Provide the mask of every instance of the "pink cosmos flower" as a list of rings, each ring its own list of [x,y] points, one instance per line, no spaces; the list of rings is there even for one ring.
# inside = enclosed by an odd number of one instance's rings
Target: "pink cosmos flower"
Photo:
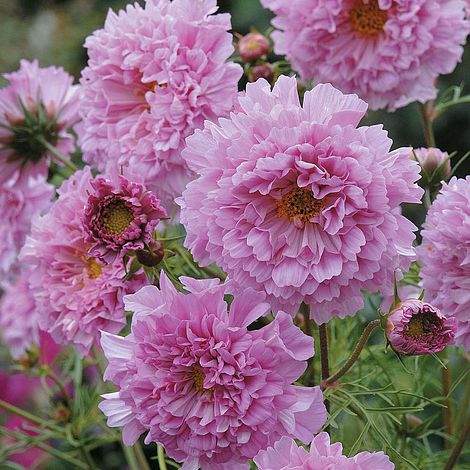
[[[93,244],[90,254],[107,262],[113,262],[117,256],[122,256],[130,250],[141,250],[151,242],[153,232],[160,219],[167,216],[165,209],[160,206],[160,201],[140,183],[132,182],[120,175],[115,182],[108,180],[103,177],[98,177],[90,183],[94,190],[88,198],[83,217],[83,222],[86,233],[86,241]]]
[[[422,102],[436,97],[437,91],[435,81],[438,75],[452,72],[462,55],[465,42],[470,29],[470,22],[465,19],[465,0],[261,0],[261,4],[275,12],[273,26],[279,30],[272,33],[276,54],[285,54],[304,80],[313,79],[319,82],[329,82],[346,93],[356,93],[369,104],[371,110],[386,107],[393,110],[414,101]]]
[[[418,249],[419,258],[422,263],[421,275],[425,292],[425,299],[441,310],[447,317],[452,316],[458,320],[457,335],[457,343],[463,345],[470,352],[470,181],[470,175],[464,179],[458,179],[454,176],[448,183],[444,183],[442,188],[428,212],[422,231],[423,243]]]
[[[4,183],[15,174],[47,176],[48,162],[52,155],[42,140],[54,146],[66,156],[74,149],[73,137],[68,131],[78,122],[79,88],[72,85],[74,79],[60,67],[52,67],[40,68],[37,61],[30,62],[22,60],[18,71],[3,75],[10,83],[0,91],[0,184]]]
[[[447,345],[454,343],[456,328],[456,321],[454,317],[447,318],[439,310],[428,303],[415,299],[410,298],[399,303],[390,314],[387,320],[387,338],[392,348],[397,352],[404,355],[421,355],[441,352]]]
[[[82,354],[86,354],[99,334],[99,329],[116,333],[120,331],[125,324],[124,306],[122,298],[124,294],[132,293],[147,283],[144,273],[138,273],[126,282],[124,278],[123,260],[117,259],[113,264],[105,265],[98,259],[90,256],[91,245],[86,242],[86,236],[82,221],[84,211],[89,195],[94,192],[92,176],[89,167],[77,172],[70,178],[64,182],[58,191],[59,197],[47,214],[34,220],[32,231],[20,255],[22,262],[28,263],[31,267],[30,285],[37,305],[40,327],[49,332],[58,343],[73,342]]]
[[[264,295],[248,289],[234,299],[228,316],[224,296],[227,287],[214,280],[180,279],[190,294],[178,293],[166,276],[162,273],[159,289],[151,285],[126,298],[126,310],[135,311],[130,335],[123,337],[102,333],[102,346],[109,363],[105,376],[118,386],[119,391],[105,395],[100,407],[108,417],[108,425],[114,427],[122,426],[125,445],[132,445],[144,431],[148,431],[145,443],[157,442],[164,446],[169,456],[183,463],[182,469],[223,470],[228,468],[249,469],[248,460],[284,435],[291,435],[307,443],[325,422],[326,412],[319,387],[310,388],[292,385],[304,372],[307,359],[313,355],[313,339],[305,335],[293,324],[290,316],[281,311],[272,323],[258,330],[250,331],[247,326],[270,309],[264,301]]]
[[[49,185],[41,175],[36,177],[12,178],[0,186],[0,231],[1,235],[0,242],[0,282],[7,283],[12,280],[17,269],[15,265],[20,250],[24,243],[31,226],[31,220],[36,214],[44,212],[50,205],[54,190],[53,186]]]
[[[239,65],[227,61],[233,51],[230,18],[228,14],[213,15],[217,10],[216,0],[146,0],[144,8],[136,3],[117,13],[109,12],[103,29],[97,31],[84,42],[89,54],[88,66],[83,70],[81,82],[84,90],[84,101],[81,110],[83,125],[79,131],[85,161],[105,172],[113,164],[134,167],[145,179],[145,184],[165,202],[181,193],[190,177],[190,173],[180,156],[185,138],[197,128],[202,128],[205,119],[213,120],[230,112],[242,70]]]
[[[330,444],[330,438],[327,433],[323,432],[314,437],[310,447],[310,451],[306,451],[303,447],[298,447],[294,440],[288,437],[284,437],[274,444],[274,446],[262,451],[256,456],[254,460],[260,470],[369,470],[392,470],[396,467],[383,452],[362,452],[352,457],[348,458],[342,454],[342,446],[340,443]]]
[[[247,85],[246,95],[239,98],[242,111],[216,124],[206,122],[206,127],[189,138],[183,155],[191,169],[199,174],[199,178],[190,183],[179,202],[182,208],[181,219],[187,230],[186,244],[197,261],[204,265],[216,261],[228,274],[234,290],[248,288],[266,292],[273,309],[295,313],[303,301],[311,305],[313,318],[321,324],[335,316],[352,315],[364,305],[361,290],[380,291],[385,295],[392,292],[394,269],[407,267],[414,252],[412,248],[414,225],[400,214],[400,203],[405,202],[419,203],[422,191],[414,182],[419,178],[419,165],[409,159],[410,149],[405,148],[389,151],[392,143],[381,126],[355,128],[368,106],[354,95],[344,95],[330,85],[319,85],[305,94],[303,106],[299,103],[296,79],[281,76],[272,90],[264,79]]]

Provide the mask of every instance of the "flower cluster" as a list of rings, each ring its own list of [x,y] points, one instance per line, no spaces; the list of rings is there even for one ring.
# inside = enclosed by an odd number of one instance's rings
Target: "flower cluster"
[[[448,316],[454,316],[458,322],[456,338],[458,344],[463,345],[466,350],[470,351],[470,230],[469,222],[470,218],[470,176],[463,180],[453,177],[448,184],[444,184],[441,191],[429,210],[422,232],[423,241],[418,250],[419,256],[422,263],[421,275],[427,300],[435,305]]]
[[[161,275],[160,288],[149,286],[126,298],[126,308],[134,312],[131,333],[125,337],[103,333],[102,346],[109,363],[105,376],[118,386],[119,391],[105,396],[100,408],[108,417],[108,426],[123,426],[123,438],[127,445],[134,443],[142,432],[148,431],[145,443],[160,442],[172,458],[185,462],[183,469],[224,470],[229,465],[248,469],[247,461],[286,434],[308,443],[325,422],[326,412],[319,387],[304,387],[292,385],[302,374],[306,367],[306,360],[313,355],[313,339],[305,335],[293,324],[290,316],[280,312],[272,323],[258,330],[250,331],[246,327],[269,309],[263,295],[248,289],[232,302],[229,315],[224,298],[226,287],[213,280],[180,279],[189,294],[178,293],[166,276]]]
[[[131,5],[117,14],[110,10],[103,29],[96,32],[85,41],[89,57],[88,66],[83,70],[81,82],[84,94],[81,115],[83,120],[79,133],[85,161],[106,172],[115,164],[137,168],[147,186],[165,201],[181,193],[191,176],[180,155],[186,137],[197,128],[201,128],[205,119],[213,120],[230,112],[242,70],[239,65],[227,61],[233,50],[229,14],[212,15],[217,11],[216,0],[146,0],[145,6]]]
[[[247,287],[266,292],[273,309],[295,313],[302,301],[311,305],[313,318],[321,324],[335,316],[352,315],[364,305],[361,289],[386,293],[392,291],[394,269],[407,267],[413,254],[414,226],[400,213],[400,203],[419,203],[422,191],[414,182],[419,179],[419,166],[409,158],[410,149],[402,148],[390,152],[391,141],[381,126],[355,128],[368,106],[354,95],[344,95],[330,85],[320,85],[305,93],[303,107],[299,103],[296,79],[281,76],[272,90],[264,79],[247,85],[246,94],[239,98],[241,111],[216,124],[206,123],[205,129],[188,138],[183,155],[190,167],[200,177],[188,185],[179,203],[182,208],[181,219],[187,230],[186,245],[199,263],[206,264],[216,261],[228,274],[231,284],[239,292]]]
[[[465,0],[261,0],[261,4],[275,12],[273,26],[279,30],[272,34],[276,53],[285,55],[304,79],[313,79],[319,82],[330,82],[345,93],[356,93],[369,104],[371,109],[387,107],[391,110],[404,106],[414,101],[424,102],[436,97],[437,91],[435,81],[439,74],[450,73],[461,59],[466,38],[470,31],[470,21],[465,19]]]
[[[119,332],[125,324],[124,306],[122,298],[124,294],[133,292],[147,283],[143,273],[138,273],[129,280],[124,280],[125,273],[122,259],[118,258],[111,264],[106,264],[91,255],[92,244],[88,243],[82,220],[89,195],[94,192],[93,179],[89,167],[77,172],[62,184],[58,191],[59,196],[47,214],[36,218],[33,222],[32,230],[20,255],[23,263],[27,263],[32,268],[29,281],[35,300],[38,311],[40,327],[49,332],[57,342],[73,342],[82,354],[86,354],[99,334],[99,330]]]

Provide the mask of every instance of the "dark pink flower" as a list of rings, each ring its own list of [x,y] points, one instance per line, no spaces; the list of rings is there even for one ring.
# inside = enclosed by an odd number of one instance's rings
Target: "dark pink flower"
[[[409,299],[400,302],[390,314],[387,320],[387,338],[392,348],[397,352],[404,355],[421,355],[435,353],[442,351],[448,345],[454,343],[457,323],[454,317],[447,318],[436,308],[430,304],[416,299]]]
[[[86,241],[92,245],[90,252],[91,256],[97,257],[109,263],[131,250],[141,250],[151,242],[153,232],[160,219],[167,216],[165,209],[161,207],[159,200],[140,183],[131,182],[120,175],[115,183],[102,177],[98,177],[90,183],[94,190],[90,195],[86,204],[83,217],[83,222],[86,233]]]

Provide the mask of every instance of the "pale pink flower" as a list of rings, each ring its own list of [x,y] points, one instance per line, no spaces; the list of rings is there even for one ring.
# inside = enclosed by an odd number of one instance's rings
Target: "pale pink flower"
[[[457,323],[454,317],[447,318],[439,310],[430,304],[416,299],[409,298],[397,304],[388,317],[386,333],[389,344],[396,352],[405,355],[420,355],[431,354],[440,352],[448,345],[454,343]]]
[[[436,170],[440,167],[442,168],[438,173],[438,178],[441,179],[448,177],[451,171],[451,164],[449,154],[433,147],[421,148],[414,149],[411,155],[411,158],[417,159],[419,164],[430,178]]]
[[[465,179],[458,179],[454,176],[448,183],[444,183],[442,188],[428,212],[422,231],[423,243],[418,249],[419,258],[422,263],[421,275],[425,292],[425,299],[441,310],[447,317],[452,316],[459,320],[456,337],[457,343],[462,345],[470,352],[470,336],[469,332],[470,318],[470,175]]]
[[[89,54],[88,66],[83,70],[81,82],[84,90],[84,101],[81,110],[84,125],[78,130],[85,160],[100,170],[107,172],[110,165],[129,166],[136,170],[145,178],[144,183],[165,203],[181,193],[191,175],[180,154],[186,137],[197,128],[202,128],[205,119],[213,120],[230,112],[233,99],[237,92],[237,83],[242,74],[241,66],[227,61],[233,51],[230,18],[228,14],[214,14],[217,10],[216,0],[147,0],[144,7],[136,3],[117,13],[109,12],[103,29],[97,31],[84,42]]]
[[[53,156],[41,140],[41,138],[67,156],[74,148],[73,135],[68,131],[78,122],[79,90],[78,86],[73,86],[73,78],[60,67],[52,67],[40,68],[37,61],[30,62],[22,60],[18,71],[2,75],[9,81],[8,85],[0,90],[0,184],[4,184],[9,179],[15,175],[40,175],[47,177],[49,161]]]
[[[396,467],[383,452],[362,452],[352,457],[347,457],[342,454],[342,447],[341,443],[330,444],[330,436],[323,431],[314,438],[308,451],[302,447],[298,447],[294,440],[288,437],[284,437],[274,444],[274,446],[262,451],[256,456],[254,460],[257,465],[259,470],[392,470]]]
[[[59,197],[47,214],[34,220],[31,234],[28,238],[20,256],[22,262],[31,266],[30,286],[33,293],[38,311],[40,327],[49,332],[58,343],[72,342],[79,350],[82,355],[86,354],[101,330],[118,333],[126,323],[122,295],[134,292],[147,283],[145,276],[141,271],[127,281],[124,280],[125,273],[122,259],[117,259],[113,264],[105,265],[98,259],[90,256],[91,245],[84,240],[86,236],[82,221],[84,211],[89,194],[93,193],[92,176],[89,167],[77,172],[70,178],[64,182],[58,191]]]
[[[414,225],[400,214],[401,202],[419,203],[423,191],[414,182],[419,179],[419,165],[409,159],[410,148],[389,151],[392,143],[381,126],[356,127],[368,106],[354,95],[344,95],[330,85],[319,85],[305,94],[303,106],[299,103],[296,79],[281,76],[272,90],[264,79],[247,85],[246,95],[239,98],[242,111],[216,124],[206,122],[206,127],[189,138],[183,155],[191,169],[199,174],[199,178],[190,183],[180,199],[181,219],[187,230],[186,244],[197,261],[204,265],[216,262],[225,270],[234,289],[251,288],[266,292],[273,309],[295,313],[302,302],[310,304],[313,318],[321,324],[336,316],[352,315],[363,306],[362,289],[388,294],[393,291],[393,273],[396,268],[406,268],[413,256]]]
[[[278,30],[272,33],[276,53],[285,55],[304,80],[312,79],[318,82],[329,82],[346,93],[356,93],[369,104],[371,110],[386,107],[392,110],[414,101],[424,102],[437,96],[435,81],[439,75],[450,73],[461,59],[466,38],[470,30],[470,22],[465,19],[465,0],[261,0],[262,4],[276,14],[272,24]]]
[[[93,245],[90,251],[90,255],[104,260],[108,263],[114,261],[118,256],[122,257],[131,250],[141,250],[153,240],[152,235],[160,219],[167,216],[165,209],[161,207],[159,200],[140,183],[132,182],[121,176],[112,181],[99,176],[91,182],[94,191],[89,195],[83,215],[83,222],[86,233],[86,241]]]
[[[37,214],[42,213],[50,206],[54,190],[53,186],[47,183],[42,176],[21,178],[13,177],[0,186],[0,231],[1,235],[0,244],[0,283],[7,283],[13,279],[18,270],[17,259],[19,252],[25,241],[27,235],[30,231],[32,218]]]
[[[248,460],[286,434],[308,443],[325,422],[326,412],[319,387],[310,388],[293,385],[306,369],[307,361],[313,354],[313,340],[294,325],[290,316],[281,311],[272,323],[258,330],[247,330],[248,325],[267,312],[269,305],[264,302],[264,295],[248,289],[234,299],[228,315],[224,296],[227,287],[214,280],[180,279],[190,294],[178,293],[167,277],[162,273],[159,287],[149,286],[126,298],[126,309],[134,312],[130,335],[123,337],[102,333],[102,346],[109,363],[104,377],[117,384],[118,392],[105,395],[100,407],[108,417],[108,426],[123,427],[123,438],[126,445],[132,445],[142,433],[148,431],[145,443],[156,442],[164,446],[169,456],[184,464],[181,469],[224,470],[230,468],[249,469]]]

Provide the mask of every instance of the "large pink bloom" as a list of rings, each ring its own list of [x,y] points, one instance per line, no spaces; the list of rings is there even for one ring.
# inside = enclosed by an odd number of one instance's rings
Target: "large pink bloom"
[[[30,281],[38,310],[40,327],[49,332],[58,343],[73,342],[82,354],[86,354],[101,330],[118,333],[126,323],[122,295],[134,292],[146,283],[145,274],[139,273],[128,281],[123,280],[125,274],[122,259],[117,259],[113,264],[105,265],[97,259],[90,256],[91,245],[85,241],[85,233],[82,221],[84,210],[88,197],[93,192],[92,177],[89,167],[77,172],[69,179],[64,182],[59,190],[59,197],[47,214],[34,220],[32,231],[21,253],[22,261],[33,266]]]
[[[326,412],[319,387],[309,388],[291,385],[304,373],[307,359],[313,355],[313,339],[305,335],[293,324],[290,316],[281,312],[273,322],[259,330],[249,331],[246,327],[269,309],[262,295],[248,288],[232,302],[229,316],[224,298],[226,287],[213,280],[180,279],[191,294],[178,293],[164,273],[161,278],[161,291],[152,285],[126,297],[126,308],[134,312],[131,333],[126,338],[103,333],[102,345],[109,362],[105,377],[112,380],[119,388],[118,392],[105,395],[100,407],[108,417],[108,426],[124,426],[123,441],[130,446],[144,431],[149,431],[145,443],[155,441],[163,445],[170,456],[178,461],[184,461],[183,470],[201,469],[206,470],[249,469],[248,460],[283,436],[290,435],[308,443],[325,422]]]
[[[311,305],[313,318],[321,324],[336,315],[343,317],[354,313],[364,305],[360,289],[390,293],[393,288],[393,271],[399,267],[406,268],[413,253],[414,226],[400,214],[400,202],[419,202],[422,191],[414,182],[419,178],[419,165],[409,159],[410,149],[402,148],[390,152],[392,142],[381,126],[355,128],[368,106],[354,95],[344,95],[330,85],[319,85],[305,94],[303,106],[299,103],[296,79],[281,76],[272,91],[264,79],[247,86],[246,96],[239,98],[242,111],[216,124],[206,122],[206,128],[187,139],[188,148],[183,153],[188,165],[201,176],[189,184],[179,203],[182,208],[181,219],[187,231],[186,245],[201,264],[208,264],[215,261],[227,272],[232,283],[238,289],[249,287],[266,292],[274,309],[295,312],[303,300]]]
[[[419,258],[422,263],[421,275],[426,299],[440,309],[447,316],[453,316],[459,321],[456,335],[457,343],[462,345],[470,352],[470,175],[465,179],[452,178],[448,184],[444,184],[440,192],[428,212],[422,233],[423,239],[422,245],[418,249]]]
[[[19,251],[23,245],[31,227],[31,220],[36,214],[44,212],[50,205],[54,190],[53,186],[49,185],[42,176],[21,178],[13,177],[0,187],[0,259],[0,282],[5,283],[14,278],[13,273],[18,269],[15,265]]]
[[[84,101],[81,111],[83,125],[80,131],[80,139],[86,161],[101,170],[106,170],[114,164],[130,166],[144,176],[146,185],[165,201],[181,193],[190,176],[189,172],[180,155],[186,137],[197,128],[202,128],[205,119],[211,120],[229,113],[242,71],[240,66],[226,61],[233,52],[230,19],[228,14],[212,15],[217,11],[216,0],[147,0],[144,8],[135,3],[117,14],[110,10],[103,30],[97,31],[85,41],[89,57],[88,67],[83,70],[81,80],[84,90]]]
[[[294,440],[288,437],[284,437],[274,444],[274,446],[262,451],[256,456],[254,460],[260,470],[376,470],[392,470],[396,467],[383,452],[362,452],[352,457],[347,457],[342,454],[342,446],[340,443],[330,444],[330,439],[328,433],[322,432],[313,439],[310,447],[310,451],[306,451],[303,447],[298,447]]]
[[[435,79],[440,75],[452,72],[462,55],[466,37],[470,30],[470,22],[465,20],[465,0],[261,0],[262,4],[276,14],[272,24],[278,29],[272,35],[277,53],[286,55],[302,78],[331,83],[346,93],[354,92],[367,102],[372,109],[387,107],[392,110],[417,100],[423,102],[436,97]]]
[[[30,62],[22,60],[18,71],[3,75],[10,83],[0,91],[0,185],[17,173],[24,175],[39,174],[47,177],[48,159],[53,156],[39,139],[44,139],[65,154],[69,154],[74,148],[72,135],[68,132],[78,120],[79,90],[77,86],[72,86],[73,78],[60,67],[52,67],[40,68],[37,61]]]
[[[112,181],[100,176],[91,182],[94,192],[88,197],[83,216],[83,222],[86,233],[86,241],[92,244],[91,255],[110,262],[132,250],[141,250],[153,240],[153,233],[160,219],[167,216],[166,210],[162,208],[158,199],[140,183],[132,182],[121,176]]]

